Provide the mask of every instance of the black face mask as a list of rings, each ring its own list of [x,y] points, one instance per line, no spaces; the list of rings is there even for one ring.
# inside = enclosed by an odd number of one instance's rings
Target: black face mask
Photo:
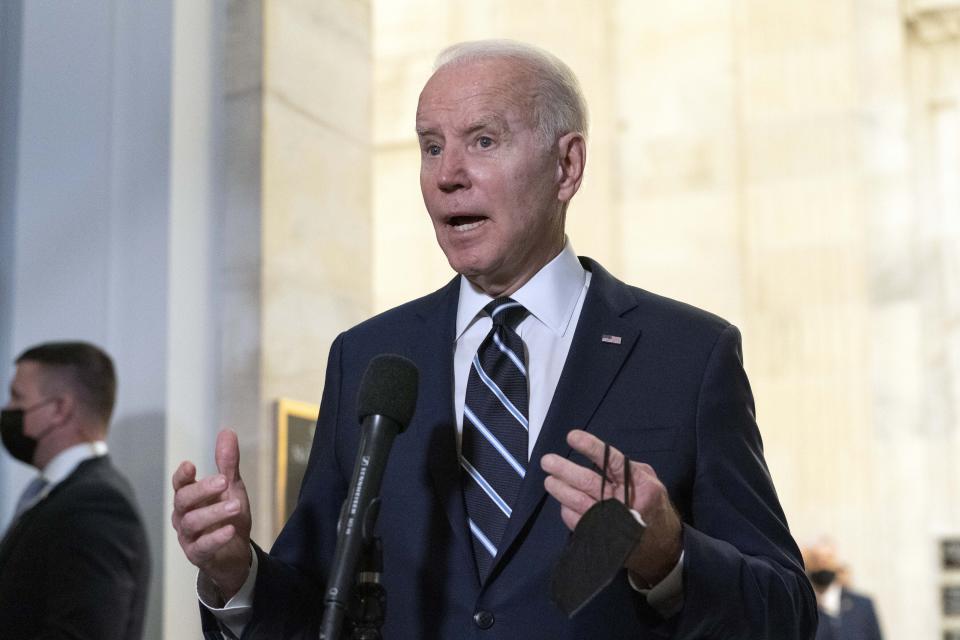
[[[31,464],[38,444],[38,440],[24,433],[24,417],[26,413],[55,399],[50,398],[25,409],[3,409],[0,413],[0,436],[3,444],[12,457],[27,464]],[[40,435],[41,439],[54,427],[52,425]]]
[[[836,579],[836,572],[829,570],[818,570],[810,573],[810,579],[813,584],[819,587],[827,587]]]

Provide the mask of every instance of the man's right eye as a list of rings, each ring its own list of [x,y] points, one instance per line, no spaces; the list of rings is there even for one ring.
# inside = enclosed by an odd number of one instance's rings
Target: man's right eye
[[[434,144],[430,144],[425,147],[426,153],[431,156],[439,156],[441,149],[438,145]]]

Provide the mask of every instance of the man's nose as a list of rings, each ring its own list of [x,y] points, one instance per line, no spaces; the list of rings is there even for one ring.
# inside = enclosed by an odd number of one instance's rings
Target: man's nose
[[[444,192],[452,192],[461,189],[470,188],[469,174],[466,163],[466,159],[462,150],[452,147],[448,147],[443,151],[437,176],[437,187]]]

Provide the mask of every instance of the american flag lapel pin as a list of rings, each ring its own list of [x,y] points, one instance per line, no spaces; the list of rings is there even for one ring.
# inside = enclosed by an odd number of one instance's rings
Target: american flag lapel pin
[[[601,340],[605,343],[616,344],[618,345],[622,343],[622,338],[619,336],[603,334]]]

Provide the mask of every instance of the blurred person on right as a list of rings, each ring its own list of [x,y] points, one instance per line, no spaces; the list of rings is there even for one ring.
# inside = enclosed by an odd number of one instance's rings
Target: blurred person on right
[[[834,542],[824,539],[802,550],[807,573],[813,586],[816,595],[819,614],[819,624],[815,640],[881,640],[882,636],[874,604],[868,596],[851,590],[847,581],[840,578],[846,575],[848,568],[839,561]]]

